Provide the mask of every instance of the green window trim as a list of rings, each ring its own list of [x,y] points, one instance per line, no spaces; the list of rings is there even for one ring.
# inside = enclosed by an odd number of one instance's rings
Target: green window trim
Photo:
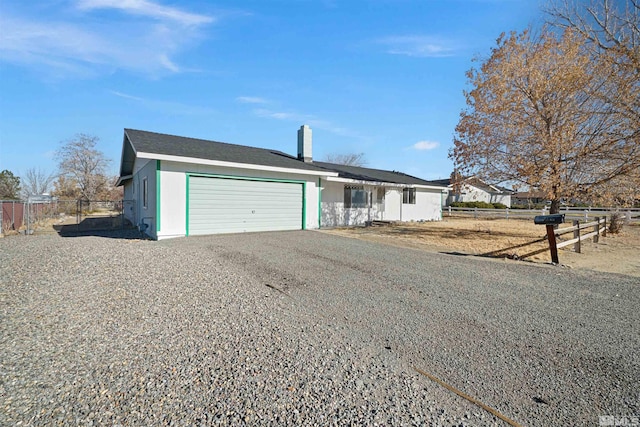
[[[301,229],[306,230],[306,188],[307,182],[303,180],[267,178],[219,174],[213,174],[193,172],[186,172],[186,214],[185,235],[189,237],[189,203],[190,181],[191,176],[198,177],[213,178],[237,180],[272,182],[300,184],[302,185],[302,218]]]

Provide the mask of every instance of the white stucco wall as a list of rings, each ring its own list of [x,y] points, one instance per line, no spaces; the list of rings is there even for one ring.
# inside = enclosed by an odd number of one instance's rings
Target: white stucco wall
[[[385,207],[384,220],[391,221],[401,221],[402,195],[402,188],[387,188],[385,192]]]
[[[135,202],[130,204],[134,211],[132,224],[138,226],[142,223],[147,224],[146,234],[156,239],[156,160],[136,159],[134,165],[132,183],[132,198]],[[145,177],[147,181],[148,194],[146,208],[143,202],[143,184]]]
[[[461,186],[461,197],[455,201],[468,202],[491,202],[491,194],[483,190],[471,185],[465,184]]]
[[[377,187],[365,185],[365,189],[373,191],[373,198],[374,202],[372,208],[344,208],[344,183],[338,182],[327,182],[323,180],[322,201],[322,227],[361,225],[370,220],[407,221],[429,221],[442,219],[442,194],[440,190],[416,189],[416,204],[402,204],[402,187],[386,187],[383,207],[375,204],[375,196]]]
[[[373,193],[372,197],[373,201],[372,206],[368,207],[354,208],[344,208],[344,183],[322,180],[322,191],[321,198],[322,202],[321,213],[321,227],[362,225],[367,221],[384,219],[384,205],[376,204],[376,187],[364,185],[365,190]]]
[[[507,206],[507,207],[511,207],[511,195],[509,194],[492,194],[491,197],[491,203],[501,203]]]
[[[440,191],[417,188],[416,191],[416,204],[402,204],[401,221],[434,221],[442,219],[441,198],[442,196]]]
[[[466,184],[461,187],[461,194],[453,193],[451,189],[447,189],[447,194],[443,201],[444,201],[443,206],[447,206],[454,202],[478,202],[497,203],[501,203],[511,208],[511,195],[509,194],[490,193],[484,190],[468,184]]]
[[[213,166],[165,161],[160,161],[160,229],[155,237],[162,239],[186,235],[187,173],[195,173],[256,178],[279,179],[302,181],[306,183],[306,191],[305,195],[306,205],[305,228],[310,229],[318,228],[318,194],[317,189],[318,177],[299,174]]]

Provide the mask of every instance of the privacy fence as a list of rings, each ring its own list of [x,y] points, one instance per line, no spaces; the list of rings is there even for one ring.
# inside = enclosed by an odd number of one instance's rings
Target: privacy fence
[[[125,208],[131,210],[136,208],[133,201],[124,200],[114,201],[99,200],[95,201],[77,200],[42,199],[30,200],[6,200],[0,201],[0,218],[1,230],[3,234],[12,233],[31,234],[38,232],[55,231],[61,233],[67,233],[128,228],[133,226],[124,217]]]

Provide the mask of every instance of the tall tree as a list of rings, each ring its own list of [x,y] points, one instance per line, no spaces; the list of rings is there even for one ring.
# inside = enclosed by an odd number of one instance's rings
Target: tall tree
[[[96,196],[101,192],[107,182],[106,171],[109,161],[102,152],[96,149],[97,142],[99,141],[99,137],[83,134],[78,134],[73,138],[68,140],[57,150],[56,155],[59,163],[60,177],[69,182],[73,182],[77,185],[78,195],[85,200],[95,200]]]
[[[363,166],[367,164],[364,153],[348,153],[346,154],[328,154],[325,158],[325,162],[331,163],[352,166]]]
[[[33,195],[41,195],[49,192],[53,181],[55,178],[54,174],[48,173],[39,168],[30,168],[23,174],[22,187],[22,193],[27,197]]]
[[[635,145],[636,151],[630,155],[630,164],[636,166],[635,171],[631,170],[628,175],[612,179],[608,185],[600,188],[601,197],[613,196],[619,203],[631,203],[638,198],[638,183],[640,183],[640,169],[634,161],[640,148],[640,0],[552,0],[546,10],[550,18],[549,23],[557,28],[573,30],[584,39],[587,52],[593,60],[603,63],[608,69],[609,73],[605,87],[614,88],[609,91],[599,91],[594,95],[603,97],[605,109],[596,113],[615,115],[617,126],[609,130],[620,138],[623,151]]]
[[[7,170],[3,170],[0,174],[0,200],[14,200],[19,198],[20,190],[20,178],[14,175],[11,171]]]
[[[75,180],[68,178],[61,174],[53,183],[54,188],[52,194],[57,197],[64,200],[76,200],[80,198],[79,187]]]
[[[471,69],[467,74],[472,90],[465,93],[467,105],[456,128],[453,148],[450,153],[458,171],[464,175],[474,175],[491,182],[508,181],[544,192],[551,201],[551,212],[558,212],[561,198],[577,198],[586,199],[601,198],[605,193],[602,189],[611,187],[611,183],[624,177],[632,177],[640,165],[640,148],[621,134],[619,118],[614,114],[602,114],[612,110],[607,99],[616,96],[616,86],[609,84],[611,69],[604,61],[596,61],[588,54],[585,39],[569,28],[560,35],[544,28],[538,37],[528,31],[501,36],[489,59],[484,62],[479,69]]]

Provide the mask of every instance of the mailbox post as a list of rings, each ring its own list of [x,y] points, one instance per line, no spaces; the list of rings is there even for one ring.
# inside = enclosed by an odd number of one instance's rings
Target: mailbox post
[[[551,255],[552,263],[559,264],[558,252],[557,247],[555,232],[555,226],[564,223],[565,214],[554,214],[552,215],[542,215],[534,217],[534,224],[542,225],[546,225],[547,237],[549,243],[549,247]]]

